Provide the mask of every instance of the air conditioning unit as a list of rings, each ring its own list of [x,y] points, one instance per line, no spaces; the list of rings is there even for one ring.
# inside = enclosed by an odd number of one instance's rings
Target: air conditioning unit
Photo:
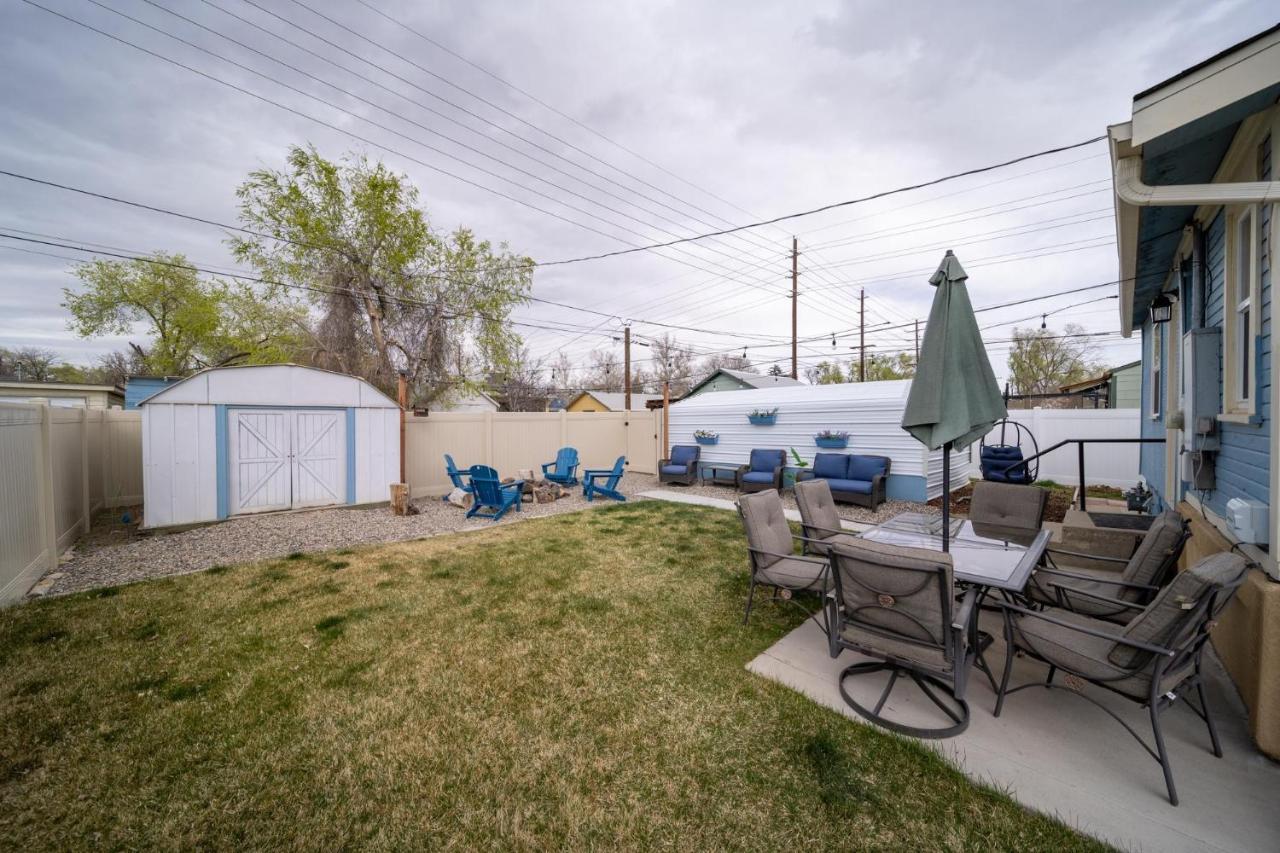
[[[1236,538],[1243,543],[1263,545],[1269,544],[1269,505],[1256,500],[1237,498],[1231,498],[1226,505],[1226,520]]]

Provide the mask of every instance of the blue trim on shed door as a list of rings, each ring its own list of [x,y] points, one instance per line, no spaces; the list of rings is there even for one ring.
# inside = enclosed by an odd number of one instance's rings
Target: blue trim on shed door
[[[348,504],[356,504],[356,415],[355,408],[346,408],[346,499]]]
[[[229,463],[228,440],[228,406],[219,403],[215,408],[215,450],[217,505],[217,519],[226,519],[229,515]]]

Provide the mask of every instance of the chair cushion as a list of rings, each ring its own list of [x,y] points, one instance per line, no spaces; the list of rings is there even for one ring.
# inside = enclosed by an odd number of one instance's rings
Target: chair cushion
[[[816,453],[814,459],[812,470],[815,477],[843,479],[846,475],[849,457],[845,454],[829,453]]]
[[[826,591],[832,586],[826,563],[818,560],[792,557],[779,559],[757,573],[756,578],[758,582],[796,591],[805,590]]]
[[[1026,483],[1030,478],[1029,467],[1008,468],[1010,463],[1022,460],[1025,456],[1018,447],[1010,445],[987,445],[981,449],[980,466],[984,480],[999,482]]]
[[[810,551],[815,554],[824,556],[828,554],[830,549],[831,545],[838,544],[848,545],[855,542],[858,538],[854,533],[838,533],[825,536],[821,542],[811,542],[807,543]]]
[[[760,483],[774,483],[774,475],[772,471],[753,471],[746,472],[742,476],[743,482]]]
[[[661,466],[661,473],[671,475],[684,475],[688,473],[688,469],[686,465],[680,464],[669,464]]]
[[[1090,575],[1098,580],[1084,580],[1064,577],[1050,573],[1037,573],[1033,575],[1024,591],[1029,598],[1040,603],[1057,606],[1058,600],[1054,587],[1061,587],[1068,591],[1067,601],[1071,609],[1075,612],[1120,622],[1125,625],[1138,611],[1119,607],[1095,600],[1082,595],[1070,595],[1070,591],[1082,591],[1090,594],[1126,600],[1121,587],[1101,582],[1105,580],[1120,580],[1118,572],[1104,570],[1072,567],[1066,570],[1074,574]]]
[[[671,451],[670,461],[672,465],[687,466],[692,464],[699,458],[700,448],[696,446],[674,446]]]
[[[785,516],[780,496],[775,489],[740,496],[738,502],[749,547],[767,553],[754,556],[758,565],[764,568],[793,553],[792,533]],[[767,556],[770,554],[783,556]]]
[[[834,534],[825,531],[841,530],[841,520],[834,503],[828,481],[821,479],[796,482],[794,493],[802,519],[802,524],[808,528],[820,528],[806,534],[812,537],[821,539]]]
[[[1123,630],[1123,636],[1130,640],[1169,647],[1176,646],[1185,640],[1196,628],[1186,617],[1205,596],[1236,581],[1249,567],[1244,556],[1231,552],[1219,552],[1203,559],[1190,569],[1179,574],[1159,592],[1145,610],[1134,617]],[[1117,666],[1126,667],[1136,666],[1147,653],[1130,647],[1117,646],[1110,653],[1109,660]]]
[[[1038,530],[1041,526],[1048,495],[1047,491],[1038,487],[998,482],[980,481],[973,485],[969,516],[971,522]]]
[[[1122,579],[1132,583],[1151,585],[1156,582],[1158,572],[1179,547],[1184,527],[1183,519],[1176,511],[1167,510],[1155,519],[1130,559],[1122,574]]]
[[[757,472],[761,471],[770,472],[784,464],[785,455],[782,450],[768,449],[753,449],[750,454],[749,463],[750,470]]]
[[[848,468],[847,479],[854,480],[871,481],[874,477],[884,473],[886,466],[885,459],[880,457],[857,455],[849,455],[848,460]]]
[[[950,670],[951,666],[946,659],[943,649],[932,645],[918,645],[905,640],[888,637],[865,630],[855,625],[845,624],[840,633],[841,639],[869,655],[878,658],[891,657],[904,662],[918,664],[936,671],[946,672]]]
[[[832,492],[840,492],[866,494],[870,494],[872,490],[872,485],[870,481],[849,479],[829,479],[825,481],[829,486]]]

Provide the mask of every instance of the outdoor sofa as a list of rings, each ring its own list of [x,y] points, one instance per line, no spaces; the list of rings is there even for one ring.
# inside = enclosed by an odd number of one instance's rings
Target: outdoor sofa
[[[866,506],[874,510],[886,499],[886,485],[891,466],[890,457],[871,455],[831,453],[816,453],[812,469],[800,471],[796,480],[826,479],[834,500]]]

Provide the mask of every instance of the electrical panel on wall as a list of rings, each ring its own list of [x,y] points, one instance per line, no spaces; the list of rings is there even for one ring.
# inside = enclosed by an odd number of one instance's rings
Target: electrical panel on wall
[[[1217,426],[1217,417],[1221,410],[1220,390],[1221,354],[1221,330],[1215,326],[1190,330],[1183,335],[1181,359],[1183,430],[1183,448],[1185,452],[1216,452],[1220,447]]]

